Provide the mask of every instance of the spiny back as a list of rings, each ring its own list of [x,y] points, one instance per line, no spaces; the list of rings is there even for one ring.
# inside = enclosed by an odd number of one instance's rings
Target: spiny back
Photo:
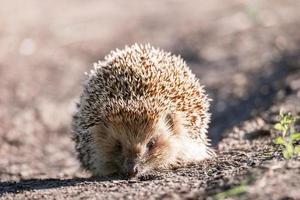
[[[180,111],[185,113],[187,121],[186,126],[190,127],[192,136],[196,138],[200,136],[203,140],[207,139],[205,135],[209,118],[208,109],[209,101],[198,81],[187,66],[185,62],[179,57],[147,45],[146,46],[136,44],[123,50],[112,51],[104,60],[94,64],[94,68],[88,75],[88,79],[85,84],[84,92],[81,99],[80,105],[82,120],[82,124],[91,123],[100,117],[106,117],[112,113],[117,112],[124,109],[128,111],[133,110],[136,112],[151,112],[156,113],[168,110],[172,112]]]

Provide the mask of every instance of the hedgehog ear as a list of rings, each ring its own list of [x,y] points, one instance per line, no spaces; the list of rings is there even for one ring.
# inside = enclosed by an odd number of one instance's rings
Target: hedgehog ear
[[[175,135],[181,134],[185,132],[184,129],[184,123],[185,119],[183,113],[181,112],[177,112],[173,113],[167,113],[165,117],[165,122],[168,127],[172,132]]]

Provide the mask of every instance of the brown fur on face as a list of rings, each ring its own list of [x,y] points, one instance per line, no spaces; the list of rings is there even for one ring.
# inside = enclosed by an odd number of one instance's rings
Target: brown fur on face
[[[174,114],[167,114],[154,116],[137,116],[135,121],[128,121],[126,116],[118,115],[109,116],[108,122],[95,125],[91,130],[96,145],[95,145],[104,166],[99,166],[101,173],[106,172],[105,174],[117,173],[132,176],[142,174],[150,170],[163,168],[176,163],[176,157],[177,149],[176,144],[183,135],[184,133],[183,128]],[[131,171],[135,169],[137,171]]]

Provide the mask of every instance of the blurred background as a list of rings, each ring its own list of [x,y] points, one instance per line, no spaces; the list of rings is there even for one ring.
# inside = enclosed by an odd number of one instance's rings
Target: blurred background
[[[283,78],[299,68],[300,22],[300,0],[235,0],[219,1],[215,0],[205,1],[192,0],[186,1],[165,0],[161,1],[119,0],[112,1],[46,0],[42,1],[36,0],[0,0],[0,176],[1,180],[17,180],[21,178],[33,178],[72,176],[82,174],[76,160],[70,135],[71,114],[74,109],[74,104],[81,91],[81,84],[85,77],[83,72],[91,70],[93,62],[100,60],[114,48],[122,49],[126,44],[141,43],[148,43],[182,56],[197,75],[213,100],[211,108],[212,118],[210,136],[216,145],[225,130],[257,113],[271,105],[277,91],[283,88]]]

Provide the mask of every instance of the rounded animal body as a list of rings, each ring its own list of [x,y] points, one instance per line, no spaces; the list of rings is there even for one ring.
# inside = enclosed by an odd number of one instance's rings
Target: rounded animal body
[[[75,145],[81,165],[95,176],[102,176],[116,173],[131,177],[145,174],[151,170],[168,169],[183,166],[192,162],[197,162],[210,157],[214,154],[207,137],[207,130],[210,119],[209,108],[209,100],[202,85],[180,57],[161,50],[148,45],[140,45],[136,44],[123,50],[112,51],[103,61],[96,62],[93,70],[89,73],[79,102],[77,106],[77,110],[73,117],[72,128]]]

